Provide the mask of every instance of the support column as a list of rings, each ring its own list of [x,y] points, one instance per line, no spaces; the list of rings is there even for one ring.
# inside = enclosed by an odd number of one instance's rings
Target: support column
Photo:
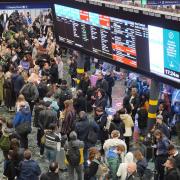
[[[148,116],[148,131],[152,129],[153,126],[156,122],[156,113],[157,109],[158,101],[160,90],[160,83],[153,79],[151,82],[150,93],[149,103]]]
[[[77,61],[77,84],[79,84],[81,76],[84,72],[84,70],[85,58],[83,54],[79,52],[79,55]]]

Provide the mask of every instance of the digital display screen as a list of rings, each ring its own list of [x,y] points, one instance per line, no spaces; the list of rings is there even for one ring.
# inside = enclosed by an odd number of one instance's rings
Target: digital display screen
[[[82,10],[65,6],[55,4],[55,12],[57,24],[57,31],[59,40],[68,44],[79,47],[83,49],[99,55],[104,56],[115,61],[117,61],[136,69],[139,69],[144,71],[153,73],[161,77],[167,78],[176,82],[180,82],[180,37],[179,32],[166,29],[137,22],[114,17],[92,12]]]
[[[167,5],[180,4],[180,0],[147,0],[147,4],[152,5]]]
[[[165,29],[158,27],[152,26],[148,26],[149,36],[149,42],[150,66],[150,70],[151,72],[162,76],[166,78],[174,80],[180,82],[180,33],[176,31]]]

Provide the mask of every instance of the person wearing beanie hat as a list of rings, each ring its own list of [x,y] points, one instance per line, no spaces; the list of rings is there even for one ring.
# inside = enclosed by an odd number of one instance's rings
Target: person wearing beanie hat
[[[156,124],[154,130],[158,129],[168,138],[170,138],[170,132],[168,127],[163,121],[163,116],[161,115],[157,115],[156,120]]]
[[[76,171],[78,179],[78,180],[82,180],[83,169],[82,169],[84,161],[83,152],[84,147],[84,143],[81,141],[77,139],[77,133],[74,131],[72,131],[69,135],[69,141],[66,142],[64,148],[66,153],[66,157],[65,162],[67,164],[69,176],[69,179],[75,179],[75,171]]]

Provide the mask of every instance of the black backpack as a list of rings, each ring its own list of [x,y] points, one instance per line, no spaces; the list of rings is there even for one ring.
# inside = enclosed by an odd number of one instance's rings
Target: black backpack
[[[67,150],[66,157],[69,164],[73,166],[78,166],[80,162],[80,151],[78,146],[73,146],[72,142],[69,142],[69,149]]]
[[[28,83],[29,84],[25,84],[23,88],[21,89],[21,93],[24,95],[25,99],[29,102],[33,100],[32,97],[32,89],[31,91],[32,84]]]

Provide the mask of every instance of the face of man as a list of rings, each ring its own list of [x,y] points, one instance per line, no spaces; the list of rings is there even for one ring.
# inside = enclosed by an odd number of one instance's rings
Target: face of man
[[[171,157],[172,156],[175,154],[175,149],[172,149],[168,151],[168,153]]]
[[[172,167],[172,165],[170,161],[168,160],[167,160],[164,165],[167,169],[171,169]]]
[[[137,94],[137,89],[136,88],[132,88],[131,92],[132,96],[136,96]]]
[[[98,80],[101,80],[103,78],[101,74],[98,75]]]
[[[136,170],[136,168],[137,168],[135,163],[131,163],[127,165],[129,166],[128,167],[127,170],[129,174],[133,174]]]

